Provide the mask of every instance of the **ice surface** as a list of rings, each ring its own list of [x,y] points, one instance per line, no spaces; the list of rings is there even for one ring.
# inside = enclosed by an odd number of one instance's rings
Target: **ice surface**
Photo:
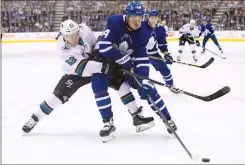
[[[21,128],[27,121],[35,109],[53,90],[61,76],[59,59],[55,51],[55,43],[23,43],[19,44],[2,44],[2,59],[2,163],[31,163],[35,164],[48,163],[111,163],[115,164],[122,163],[158,164],[171,163],[197,163],[190,159],[176,139],[167,133],[165,126],[144,101],[140,100],[135,90],[134,91],[138,104],[145,106],[145,115],[154,116],[157,125],[150,130],[140,133],[136,133],[130,116],[114,90],[108,90],[111,95],[117,136],[115,140],[105,144],[100,141],[99,132],[103,125],[100,114],[97,108],[90,85],[85,86],[75,93],[69,102],[57,109],[47,118],[38,124],[34,130],[27,136],[22,136]],[[214,63],[204,70],[174,63],[171,68],[176,86],[190,92],[202,95],[208,95],[225,86],[231,86],[231,92],[227,95],[211,102],[204,102],[184,95],[176,96],[164,87],[157,86],[159,92],[166,103],[169,110],[178,127],[178,134],[191,152],[211,159],[210,163],[245,163],[245,46],[245,42],[236,43],[220,42],[227,60],[216,57]],[[199,60],[198,64],[203,64],[213,55],[207,51],[203,56],[198,48],[197,53]],[[181,58],[187,62],[193,63],[189,46],[187,45]],[[169,42],[169,51],[176,57],[178,53],[178,42]],[[160,74],[151,68],[151,77],[159,81],[163,81]],[[206,45],[211,51],[219,52],[211,41]]]

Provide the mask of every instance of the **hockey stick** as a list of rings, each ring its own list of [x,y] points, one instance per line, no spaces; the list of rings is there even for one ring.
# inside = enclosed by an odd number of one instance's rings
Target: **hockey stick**
[[[223,57],[219,55],[216,53],[215,53],[212,51],[202,46],[201,47],[206,50],[219,57],[223,59],[226,59],[226,57]]]
[[[211,58],[204,64],[200,66],[192,64],[181,62],[175,61],[173,60],[174,63],[183,64],[184,65],[200,68],[205,68],[209,66],[209,65],[213,63],[214,59],[213,57]],[[164,59],[152,56],[149,56],[149,58],[158,60],[166,62],[165,61]]]
[[[184,144],[178,135],[175,131],[170,125],[167,121],[167,120],[160,110],[152,99],[150,95],[147,93],[148,98],[151,103],[157,111],[161,118],[164,124],[170,129],[181,145],[192,160],[196,160],[194,161],[198,160],[198,158],[191,154],[191,153]],[[134,78],[140,87],[142,87],[142,85],[140,81],[135,77]]]
[[[204,49],[205,49],[215,55],[223,59],[227,59],[226,58],[221,56],[216,53],[215,53],[212,51],[202,46],[200,46]],[[192,39],[191,41],[189,37],[186,39],[190,42],[192,42]],[[195,38],[196,37],[192,36],[194,40],[195,44],[196,42]],[[197,46],[199,47],[198,44]]]
[[[215,53],[212,51],[202,46],[200,46],[204,49],[205,49],[215,55],[223,59],[227,59],[226,58],[221,56],[216,53]],[[191,42],[193,42],[189,39],[188,37],[188,41]],[[194,38],[194,42],[196,42],[195,37],[192,38]],[[199,46],[198,45],[198,47],[199,47]]]
[[[157,81],[144,76],[142,76],[138,74],[130,72],[124,69],[122,69],[120,70],[127,74],[131,76],[136,77],[140,79],[145,79],[150,81],[156,84],[170,88],[172,88],[179,91],[179,92],[192,97],[208,102],[216,99],[225,95],[230,92],[230,87],[228,86],[226,86],[214,93],[208,96],[201,96],[185,91],[171,86]]]

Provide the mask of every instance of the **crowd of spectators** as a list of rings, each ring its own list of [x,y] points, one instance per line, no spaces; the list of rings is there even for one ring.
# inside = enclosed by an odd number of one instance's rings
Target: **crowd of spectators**
[[[3,33],[14,32],[47,32],[52,30],[52,27],[55,11],[54,12],[55,1],[13,1],[9,0],[7,1],[2,1],[1,4],[1,28]]]
[[[157,9],[161,11],[161,20],[165,20],[171,31],[172,30],[177,30],[184,24],[188,22],[191,18],[195,19],[199,25],[203,19],[210,20],[212,16],[216,11],[215,9],[218,5],[217,1],[212,1],[207,3],[206,1],[182,1],[172,0],[170,1],[141,1],[146,10],[151,9]],[[74,20],[78,22],[85,22],[89,26],[95,31],[101,31],[105,26],[107,17],[113,14],[123,14],[126,6],[130,1],[97,1],[99,2],[91,1],[70,1],[66,2],[64,19],[69,18]]]
[[[227,1],[223,3],[225,3],[226,7],[228,7],[222,15],[221,19],[219,20],[217,25],[217,29],[224,30],[245,30],[245,1]]]
[[[221,1],[217,0],[209,1],[190,1],[166,0],[164,1],[141,1],[146,10],[153,9],[157,9],[161,11],[161,20],[165,20],[170,30],[177,30],[191,19],[195,19],[199,26],[203,20],[211,20],[216,11],[217,7],[223,2],[228,8],[223,14],[216,27],[221,30],[245,30],[245,1]],[[9,32],[45,32],[52,31],[55,15],[55,4],[61,2],[57,0],[49,1],[15,1],[10,0],[6,1],[2,1],[1,10],[2,31],[6,33]],[[124,14],[126,5],[131,1],[117,1],[119,0],[111,1],[70,1],[66,0],[64,3],[64,15],[62,21],[63,21],[69,18],[79,23],[84,22],[91,27],[93,31],[102,31],[106,25],[106,21],[109,16],[113,14]]]

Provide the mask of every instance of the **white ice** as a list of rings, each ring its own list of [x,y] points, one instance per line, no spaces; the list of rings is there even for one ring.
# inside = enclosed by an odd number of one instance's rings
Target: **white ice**
[[[136,133],[130,116],[114,90],[108,90],[111,95],[117,136],[113,141],[104,144],[100,141],[99,132],[103,125],[101,117],[96,105],[90,85],[84,86],[68,102],[57,109],[47,118],[38,124],[28,136],[23,136],[21,128],[29,119],[32,113],[47,96],[52,93],[54,88],[61,76],[59,59],[55,52],[55,43],[22,43],[18,44],[2,44],[2,148],[2,163],[34,164],[49,163],[102,163],[111,163],[115,164],[124,163],[156,164],[173,163],[197,163],[192,161],[176,139],[167,133],[165,126],[159,118],[150,108],[145,101],[140,100],[136,91],[134,93],[139,105],[145,105],[145,115],[154,116],[156,125],[150,130],[140,133]],[[226,60],[216,57],[214,63],[205,69],[195,68],[174,63],[171,68],[176,86],[187,91],[202,95],[208,95],[225,86],[230,86],[232,92],[212,102],[206,102],[184,95],[176,96],[164,87],[157,86],[159,92],[166,103],[169,110],[178,127],[178,134],[190,152],[212,159],[210,163],[245,163],[245,42],[221,42]],[[201,65],[213,55],[207,51],[203,56],[198,48],[197,55],[200,61],[196,64]],[[187,44],[182,58],[187,62],[194,63],[189,48]],[[178,42],[169,42],[169,49],[175,58],[177,55]],[[163,82],[160,74],[151,68],[151,78]],[[219,52],[211,41],[206,45],[211,51]]]

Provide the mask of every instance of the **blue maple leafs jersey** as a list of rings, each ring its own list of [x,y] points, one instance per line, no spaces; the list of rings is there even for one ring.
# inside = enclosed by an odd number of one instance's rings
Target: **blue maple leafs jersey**
[[[201,31],[199,35],[200,36],[201,36],[203,32],[205,36],[206,35],[210,35],[214,34],[215,28],[212,24],[208,23],[207,25],[203,25],[202,23],[201,27]]]
[[[132,61],[134,61],[134,64],[136,73],[149,77],[149,59],[146,52],[146,45],[148,41],[148,39],[144,34],[141,27],[137,30],[132,32],[127,29],[126,19],[126,15],[113,15],[109,17],[107,21],[107,25],[99,42],[99,50],[101,55],[107,58],[109,58],[113,60],[119,64],[123,66],[131,62]]]
[[[143,29],[145,37],[147,37],[149,40],[146,47],[147,49],[147,54],[149,55],[153,55],[158,54],[158,48],[163,52],[168,51],[167,43],[166,38],[166,31],[164,27],[160,24],[156,24],[158,25],[154,28],[153,28],[150,26],[148,21],[144,21],[141,28]]]

